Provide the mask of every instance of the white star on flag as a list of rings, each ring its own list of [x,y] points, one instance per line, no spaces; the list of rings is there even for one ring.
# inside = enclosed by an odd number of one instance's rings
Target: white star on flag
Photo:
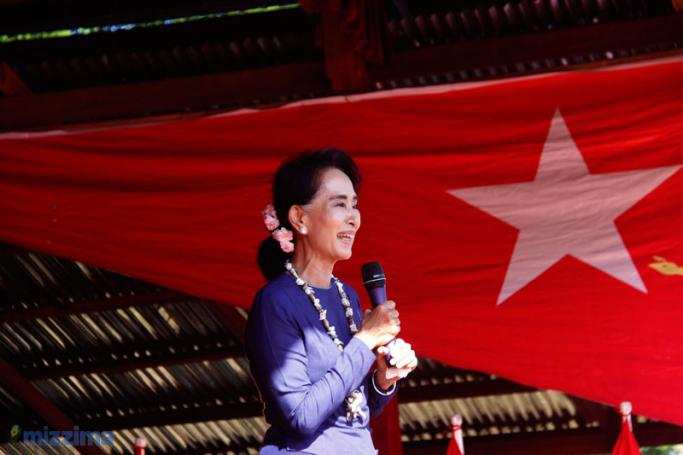
[[[449,190],[451,194],[520,230],[497,303],[503,302],[566,256],[571,256],[645,293],[647,290],[615,224],[617,218],[679,170],[682,166],[671,166],[640,170],[599,174],[591,174],[558,109],[554,116],[544,145],[535,179],[528,182]]]

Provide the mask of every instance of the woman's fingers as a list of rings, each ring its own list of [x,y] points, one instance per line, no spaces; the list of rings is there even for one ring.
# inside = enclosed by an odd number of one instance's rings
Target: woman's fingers
[[[392,354],[390,364],[399,368],[403,368],[404,367],[414,359],[414,355],[413,355],[409,353],[398,356],[394,356],[392,352]]]
[[[398,360],[394,366],[397,368],[413,368],[417,366],[417,358],[413,355],[414,356],[409,356]],[[413,365],[415,366],[410,366]]]
[[[390,364],[399,368],[405,368],[413,364],[417,365],[417,358],[415,353],[412,349],[410,344],[401,339],[397,339],[392,347]]]
[[[410,364],[418,362],[417,361],[416,356],[412,353],[402,358],[397,361],[396,366],[398,368],[405,368],[409,366]]]
[[[400,323],[399,314],[396,309],[396,303],[393,301],[387,301],[386,303],[378,306],[371,310],[366,310],[360,328],[361,335],[365,338],[366,344],[373,349],[380,345],[386,344],[400,332]]]

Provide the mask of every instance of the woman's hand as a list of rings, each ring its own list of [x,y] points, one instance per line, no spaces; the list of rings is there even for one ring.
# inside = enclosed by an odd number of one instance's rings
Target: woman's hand
[[[377,347],[377,371],[375,379],[377,386],[384,390],[388,389],[401,378],[405,376],[416,368],[418,363],[416,354],[409,343],[407,343],[402,339],[398,338],[393,343],[391,349],[391,358],[388,364],[386,360],[386,356],[389,350],[384,346]]]
[[[386,303],[379,305],[372,310],[366,310],[361,325],[360,330],[354,335],[360,338],[372,351],[378,346],[383,346],[393,339],[400,332],[400,325],[399,314],[396,309],[396,303],[393,301],[387,301]]]

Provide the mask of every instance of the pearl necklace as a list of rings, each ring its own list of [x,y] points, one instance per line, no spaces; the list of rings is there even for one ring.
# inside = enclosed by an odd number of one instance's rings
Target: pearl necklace
[[[322,306],[319,299],[315,295],[313,288],[303,279],[297,273],[292,263],[288,260],[285,264],[286,271],[295,279],[297,285],[300,286],[311,301],[314,307],[319,312],[319,317],[326,331],[341,353],[345,344],[338,338],[335,327],[329,323],[326,317],[326,311]],[[359,331],[353,319],[353,310],[347,295],[343,287],[343,283],[331,274],[330,276],[337,287],[349,326],[352,336]]]

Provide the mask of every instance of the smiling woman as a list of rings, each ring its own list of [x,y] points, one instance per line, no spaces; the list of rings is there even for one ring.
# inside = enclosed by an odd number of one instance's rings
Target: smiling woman
[[[283,250],[278,239],[284,231],[293,232],[292,237],[295,243],[301,245],[293,255],[294,264],[305,275],[314,275],[313,280],[322,280],[323,287],[329,285],[330,261],[350,258],[353,237],[360,226],[360,213],[357,207],[357,194],[361,181],[361,175],[356,165],[348,155],[340,150],[328,149],[320,151],[305,153],[282,164],[276,173],[273,184],[273,212],[269,214],[278,229],[261,244],[258,255],[258,263],[266,279],[270,280],[284,271],[285,260],[292,258],[291,251]],[[313,259],[314,266],[326,264],[329,270],[303,271],[303,263],[312,261],[311,255],[322,256],[323,264]],[[337,240],[343,235],[347,238],[345,252],[336,251]]]
[[[351,258],[354,240],[362,221],[358,207],[359,170],[351,158],[341,150],[327,149],[302,154],[282,164],[276,173],[273,185],[273,205],[264,209],[264,221],[271,234],[261,245],[257,261],[268,282],[255,296],[247,327],[246,346],[252,372],[264,402],[266,419],[271,426],[266,434],[261,453],[354,454],[376,454],[369,432],[369,418],[379,413],[395,392],[398,378],[389,371],[398,368],[414,369],[417,364],[415,353],[407,343],[399,342],[396,350],[392,349],[391,367],[387,365],[385,345],[399,333],[400,323],[394,301],[367,311],[361,321],[359,297],[354,290],[332,274],[335,262]],[[375,361],[378,368],[371,374],[367,374]]]

